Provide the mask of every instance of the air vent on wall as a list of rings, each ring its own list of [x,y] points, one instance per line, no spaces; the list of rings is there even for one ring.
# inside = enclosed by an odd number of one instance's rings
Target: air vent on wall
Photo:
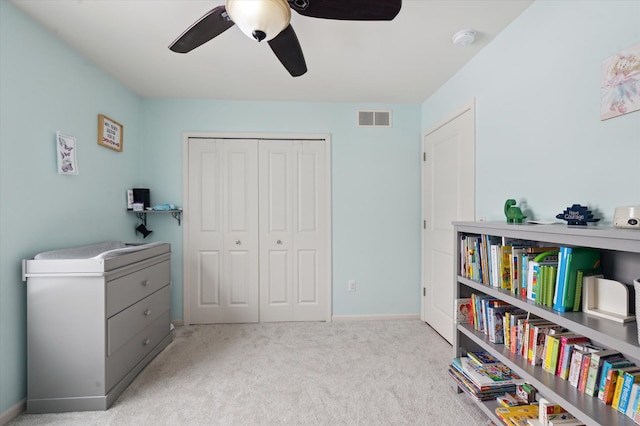
[[[368,111],[364,110],[360,110],[358,113],[358,127],[391,127],[391,111],[370,110]]]

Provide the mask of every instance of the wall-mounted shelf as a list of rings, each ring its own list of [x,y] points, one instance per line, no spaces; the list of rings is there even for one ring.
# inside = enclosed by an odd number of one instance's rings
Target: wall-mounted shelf
[[[174,210],[150,210],[138,211],[128,210],[129,213],[133,213],[142,221],[146,228],[147,225],[147,214],[171,213],[172,217],[178,221],[179,227],[181,223],[181,217],[182,209],[176,209]]]

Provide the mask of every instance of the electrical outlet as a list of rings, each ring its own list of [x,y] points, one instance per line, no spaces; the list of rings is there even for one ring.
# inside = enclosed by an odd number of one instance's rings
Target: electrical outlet
[[[348,283],[348,291],[351,292],[355,292],[356,290],[356,280],[349,280]]]

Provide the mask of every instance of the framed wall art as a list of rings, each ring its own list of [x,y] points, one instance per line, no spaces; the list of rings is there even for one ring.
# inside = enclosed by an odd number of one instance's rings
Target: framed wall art
[[[602,66],[602,75],[601,120],[604,120],[640,110],[640,42],[604,60]]]
[[[64,135],[58,131],[56,134],[57,170],[59,174],[67,174],[78,175],[78,170],[76,156],[76,138],[74,137]]]
[[[119,152],[123,152],[123,125],[112,119],[102,114],[98,115],[98,138],[97,143],[102,146]]]

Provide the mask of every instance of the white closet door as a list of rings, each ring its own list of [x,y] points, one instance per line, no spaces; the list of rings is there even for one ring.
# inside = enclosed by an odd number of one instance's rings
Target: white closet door
[[[237,140],[231,141],[191,138],[189,142],[188,207],[189,214],[187,268],[190,323],[196,324],[209,323],[242,323],[259,321],[258,272],[258,205],[257,140]]]
[[[328,180],[326,174],[326,151],[323,141],[259,141],[260,227],[260,322],[293,321],[320,321],[328,319],[328,298],[330,281],[328,235],[329,231],[327,202]]]

